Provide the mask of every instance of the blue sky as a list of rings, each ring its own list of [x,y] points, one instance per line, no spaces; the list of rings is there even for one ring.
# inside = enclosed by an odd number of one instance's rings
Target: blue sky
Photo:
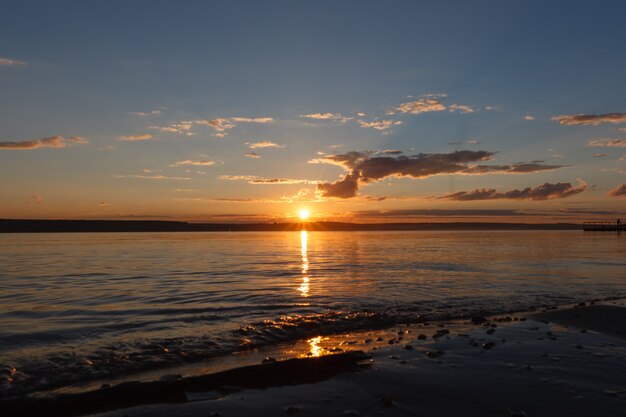
[[[194,219],[288,217],[304,205],[320,216],[343,218],[374,211],[445,209],[449,210],[502,209],[559,216],[568,211],[624,211],[624,201],[618,188],[626,182],[626,115],[626,104],[625,3],[617,1],[583,2],[500,1],[456,2],[373,1],[311,2],[281,1],[237,1],[189,2],[159,1],[57,2],[5,1],[0,7],[0,144],[0,173],[2,177],[0,217],[176,217]],[[545,168],[518,175],[504,169],[479,175],[469,169],[429,172],[423,176],[393,171],[379,179],[361,175],[361,165],[345,166],[332,157],[358,150],[368,162],[399,164],[399,154],[375,154],[381,150],[400,150],[414,166],[432,161],[410,156],[426,152],[450,159],[456,151],[490,152],[486,165],[510,166],[536,161]],[[326,192],[318,183],[332,184],[357,170],[354,193]],[[570,115],[598,116],[579,123],[553,117]],[[427,111],[411,111],[407,103],[431,103]],[[261,179],[301,180],[269,184],[249,183]],[[482,165],[471,153],[463,166]],[[571,185],[536,190],[541,183]],[[277,146],[251,148],[252,144],[266,142]],[[475,190],[496,190],[491,193],[470,193]],[[531,187],[531,192],[506,194]]]

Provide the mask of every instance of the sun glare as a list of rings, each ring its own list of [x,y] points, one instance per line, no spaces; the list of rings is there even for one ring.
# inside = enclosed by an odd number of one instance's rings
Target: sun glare
[[[299,218],[304,221],[308,219],[310,215],[309,211],[305,209],[303,209],[299,211]]]

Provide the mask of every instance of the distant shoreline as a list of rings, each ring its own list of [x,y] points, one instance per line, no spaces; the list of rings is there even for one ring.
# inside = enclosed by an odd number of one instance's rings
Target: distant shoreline
[[[317,231],[414,231],[491,230],[582,230],[582,224],[566,223],[514,223],[480,222],[420,223],[365,223],[321,222],[239,223],[193,223],[181,221],[133,220],[40,220],[18,219],[0,219],[0,233],[70,233],[93,232],[221,232],[230,231],[234,232],[253,231],[267,232],[272,231],[298,231],[302,230]]]

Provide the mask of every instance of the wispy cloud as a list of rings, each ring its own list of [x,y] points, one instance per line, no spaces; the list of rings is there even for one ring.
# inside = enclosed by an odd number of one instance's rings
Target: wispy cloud
[[[15,150],[29,150],[41,148],[63,148],[78,144],[89,144],[88,140],[84,138],[75,136],[66,138],[59,136],[53,136],[34,140],[18,141],[0,142],[0,149]]]
[[[217,178],[221,180],[236,181],[245,181],[250,184],[263,185],[273,185],[296,184],[317,184],[320,182],[318,181],[302,179],[278,178],[268,178],[260,177],[252,175],[221,175]]]
[[[402,124],[402,121],[384,120],[374,121],[368,122],[363,120],[359,120],[360,127],[365,128],[371,128],[376,130],[383,131],[387,130],[396,125]]]
[[[193,178],[186,177],[166,176],[158,174],[153,174],[155,175],[115,175],[116,178],[131,178],[151,180],[190,180]]]
[[[246,157],[256,159],[261,158],[261,156],[253,152],[250,152],[245,154]]]
[[[524,118],[525,120],[530,121],[536,120],[536,117],[532,115],[525,115]]]
[[[97,204],[101,207],[108,207],[111,205],[106,201],[101,201]]]
[[[249,148],[253,149],[262,148],[283,148],[286,146],[269,141],[265,140],[267,141],[262,141],[248,144]]]
[[[607,138],[603,139],[594,139],[589,141],[587,146],[594,147],[626,147],[626,139],[616,139]]]
[[[475,112],[475,109],[471,107],[466,105],[453,104],[447,107],[450,112],[454,112],[457,111],[461,113],[471,113]]]
[[[424,98],[413,101],[403,103],[387,111],[387,114],[391,115],[394,114],[419,114],[429,112],[444,111],[447,107],[437,98],[431,97],[429,98]]]
[[[182,161],[178,161],[171,165],[169,166],[181,166],[185,165],[198,166],[210,166],[215,165],[216,162],[212,160],[184,160]]]
[[[270,117],[259,117],[255,118],[245,117],[231,117],[229,120],[233,122],[250,123],[270,123],[274,122],[274,119]]]
[[[150,128],[161,132],[179,134],[187,136],[192,136],[196,134],[195,132],[192,132],[193,125],[193,121],[183,121],[175,123],[171,123],[165,126],[151,126]]]
[[[622,197],[626,196],[626,183],[623,183],[611,190],[609,192],[607,195],[613,197]]]
[[[574,186],[570,183],[547,183],[533,187],[528,187],[524,189],[517,189],[504,192],[499,192],[494,189],[476,189],[472,191],[462,191],[441,196],[439,199],[446,199],[458,201],[466,201],[489,200],[501,199],[524,200],[542,200],[559,199],[564,198],[581,193],[588,190],[587,184],[583,180],[579,180],[578,186]]]
[[[476,163],[491,160],[495,154],[487,151],[475,151],[463,150],[445,154],[420,154],[409,156],[376,156],[370,151],[364,152],[352,151],[344,154],[328,155],[308,161],[312,163],[323,163],[337,165],[349,172],[341,179],[332,183],[319,183],[317,189],[318,193],[323,197],[351,198],[356,196],[360,185],[373,182],[390,177],[426,178],[437,175],[447,175],[452,174],[475,175],[496,173],[521,174],[551,170],[563,167],[562,165],[546,165],[539,161],[535,161],[505,165],[485,165]]]
[[[118,140],[123,141],[140,141],[149,140],[153,138],[154,137],[150,134],[140,134],[136,135],[126,135],[118,137]]]
[[[315,113],[300,115],[301,118],[305,118],[319,120],[329,120],[338,121],[342,123],[345,123],[349,121],[354,119],[354,117],[345,116],[339,113],[333,113],[328,112],[324,113]]]
[[[26,204],[31,204],[40,205],[44,203],[44,200],[42,196],[38,195],[32,195],[28,201],[27,200]]]
[[[8,58],[0,57],[0,67],[20,66],[27,65],[27,63],[23,61]]]
[[[616,113],[596,114],[585,114],[563,115],[554,116],[551,120],[559,122],[562,125],[596,125],[604,123],[610,123],[617,124],[626,122],[626,113],[622,113],[614,112]]]
[[[158,109],[150,110],[152,111],[140,112],[131,112],[130,114],[134,116],[140,117],[153,116],[157,116],[159,115],[164,111],[168,109],[165,107],[159,107]]]

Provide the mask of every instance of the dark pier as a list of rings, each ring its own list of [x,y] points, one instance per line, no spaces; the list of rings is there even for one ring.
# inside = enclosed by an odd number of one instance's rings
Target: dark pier
[[[583,231],[608,231],[617,232],[626,231],[626,228],[624,224],[620,222],[605,222],[583,222]]]

